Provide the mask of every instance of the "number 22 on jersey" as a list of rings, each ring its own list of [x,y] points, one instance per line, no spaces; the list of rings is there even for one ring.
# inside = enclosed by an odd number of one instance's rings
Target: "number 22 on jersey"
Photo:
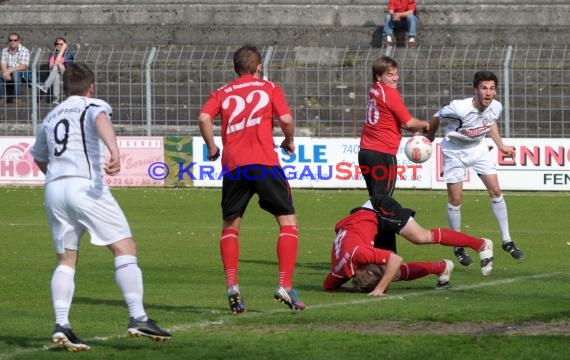
[[[269,96],[265,91],[259,90],[255,90],[250,92],[245,99],[239,95],[230,95],[222,102],[222,109],[230,112],[226,134],[230,134],[245,129],[243,128],[259,125],[262,119],[261,112],[269,103]]]

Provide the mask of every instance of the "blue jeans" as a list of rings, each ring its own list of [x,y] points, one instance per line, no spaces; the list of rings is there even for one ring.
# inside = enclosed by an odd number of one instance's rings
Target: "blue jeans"
[[[21,85],[24,80],[29,81],[28,74],[28,70],[26,70],[22,72],[15,72],[11,73],[12,80],[7,82],[0,75],[0,98],[6,97],[6,86],[12,85],[14,89],[13,94],[14,97],[19,97],[22,93],[21,89]]]
[[[410,15],[406,17],[406,19],[400,21],[394,22],[391,15],[387,13],[385,18],[385,22],[383,32],[383,36],[392,35],[394,28],[407,28],[408,32],[408,38],[416,37],[417,17],[414,15]]]

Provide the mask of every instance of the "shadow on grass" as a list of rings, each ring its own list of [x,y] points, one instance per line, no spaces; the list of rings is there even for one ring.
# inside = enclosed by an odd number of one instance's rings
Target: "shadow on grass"
[[[331,264],[327,262],[313,263],[308,263],[296,262],[296,268],[304,268],[313,270],[317,270],[322,271],[326,275],[330,269]],[[240,259],[240,263],[256,264],[263,265],[277,266],[278,264],[276,260],[271,261],[267,260],[256,260]]]
[[[46,344],[50,337],[41,337],[19,336],[0,336],[0,342],[10,346],[22,347],[23,348],[37,347]]]
[[[296,265],[296,269],[302,268],[306,269],[313,270],[317,273],[322,274],[322,281],[330,270],[330,263],[320,262],[322,263],[302,263],[298,262]],[[304,282],[301,278],[300,280],[295,281],[294,287],[298,290],[313,291],[322,291],[321,284],[321,280],[317,283],[309,284]],[[278,267],[277,261],[259,260],[250,260],[244,259],[239,262],[244,263],[262,265],[266,265],[274,267]],[[296,275],[298,272],[296,271]]]
[[[167,311],[172,312],[187,312],[201,314],[205,312],[211,312],[214,308],[210,307],[182,306],[174,306],[168,305],[148,303],[144,302],[145,309],[151,309]],[[103,299],[87,297],[74,297],[74,304],[93,305],[104,305],[125,308],[126,310],[127,306],[122,299]],[[226,307],[218,309],[225,311]]]

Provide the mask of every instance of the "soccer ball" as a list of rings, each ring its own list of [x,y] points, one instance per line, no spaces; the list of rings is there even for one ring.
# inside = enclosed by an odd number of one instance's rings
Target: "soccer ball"
[[[432,144],[430,140],[424,136],[417,135],[410,138],[406,143],[404,149],[405,154],[409,160],[415,163],[423,163],[427,161],[431,157],[432,153]]]

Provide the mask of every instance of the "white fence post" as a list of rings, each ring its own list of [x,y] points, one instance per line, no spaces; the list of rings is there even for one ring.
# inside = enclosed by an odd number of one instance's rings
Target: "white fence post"
[[[147,125],[147,136],[152,136],[152,121],[153,123],[152,110],[153,101],[152,92],[152,75],[151,66],[155,58],[157,51],[156,47],[152,47],[150,52],[149,57],[146,64],[146,78],[145,76],[146,84],[146,109],[147,117],[146,121]]]
[[[503,137],[510,137],[510,104],[510,86],[509,67],[511,59],[512,53],[512,48],[513,48],[510,44],[507,49],[506,56],[504,62],[504,78],[503,82],[504,92],[504,121],[505,125]]]

